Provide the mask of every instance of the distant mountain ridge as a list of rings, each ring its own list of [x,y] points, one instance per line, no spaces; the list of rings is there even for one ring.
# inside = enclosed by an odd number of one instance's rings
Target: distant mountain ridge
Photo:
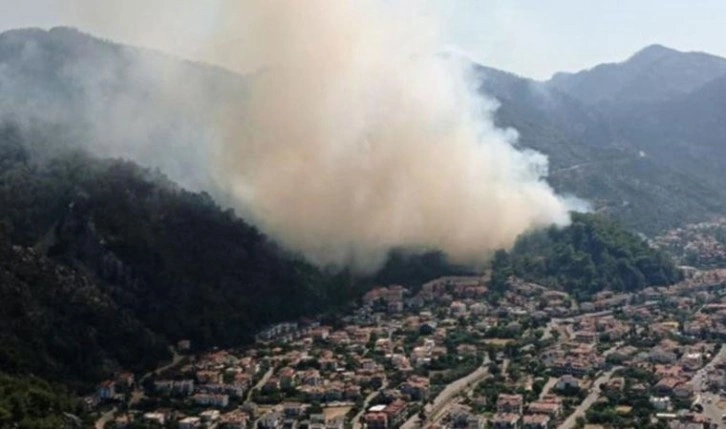
[[[213,182],[209,173],[198,168],[198,160],[210,156],[202,149],[215,133],[209,125],[218,108],[231,108],[242,96],[245,82],[241,76],[218,67],[185,61],[162,53],[101,40],[72,28],[59,27],[48,30],[34,29],[11,30],[0,34],[0,119],[18,124],[33,135],[34,155],[42,157],[68,147],[89,150],[100,156],[131,158],[143,162],[146,166],[159,168],[187,188],[199,190]],[[160,142],[167,146],[160,150]],[[173,157],[163,155],[174,153]]]
[[[726,98],[726,59],[700,52],[682,52],[653,44],[620,63],[603,64],[577,73],[560,73],[543,83],[489,67],[474,65],[483,93],[501,102],[495,118],[498,125],[518,130],[521,146],[548,154],[552,171],[549,180],[557,190],[589,200],[597,211],[606,212],[644,233],[653,234],[681,223],[700,221],[726,212],[726,179],[720,170],[726,161],[723,141],[726,130],[722,107]],[[26,125],[32,144],[31,152],[43,155],[63,147],[90,149],[98,155],[128,158],[159,169],[186,187],[223,196],[224,190],[212,189],[216,180],[206,172],[193,168],[208,155],[201,148],[215,133],[208,120],[217,111],[239,109],[245,94],[245,77],[218,68],[184,61],[166,55],[100,40],[70,28],[55,28],[48,31],[34,29],[9,31],[0,35],[0,116]],[[165,76],[170,69],[189,85],[167,86]],[[163,141],[173,156],[158,157],[158,142]],[[53,131],[52,138],[36,132],[38,123]],[[161,73],[136,73],[132,65]],[[157,112],[151,119],[137,113],[151,111]]]
[[[497,117],[498,124],[518,129],[522,146],[533,148],[549,155],[551,168],[550,181],[560,192],[571,193],[591,201],[596,210],[609,213],[637,230],[650,234],[675,226],[719,216],[726,211],[726,180],[722,166],[726,164],[726,109],[726,59],[703,53],[681,52],[655,44],[640,51],[622,63],[605,64],[577,73],[559,73],[546,83],[528,79],[481,66],[482,91],[502,102]]]
[[[695,52],[682,52],[659,45],[651,45],[641,50],[622,63],[601,64],[590,69],[574,73],[557,73],[546,83],[588,104],[596,104],[602,102],[657,102],[688,93],[721,76],[726,75],[726,59],[705,53]]]

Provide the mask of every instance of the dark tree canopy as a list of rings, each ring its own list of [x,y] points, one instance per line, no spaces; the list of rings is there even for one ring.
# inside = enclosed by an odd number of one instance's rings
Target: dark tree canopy
[[[12,126],[0,130],[0,292],[0,367],[18,373],[31,372],[61,381],[96,381],[121,368],[140,370],[148,368],[168,355],[168,345],[182,338],[191,339],[196,348],[240,346],[250,341],[257,331],[269,324],[333,310],[355,298],[370,285],[394,283],[416,285],[437,276],[459,272],[438,253],[410,257],[396,251],[380,273],[368,276],[322,269],[283,249],[231,211],[220,208],[208,194],[185,191],[159,174],[123,160],[99,160],[74,151],[41,160],[28,152],[31,145]]]
[[[525,235],[520,238],[510,253],[498,252],[493,261],[493,284],[501,283],[511,274],[541,284],[562,289],[582,299],[605,289],[617,292],[633,292],[648,286],[672,284],[682,279],[682,274],[666,254],[650,247],[644,239],[626,230],[614,222],[598,215],[586,214],[573,214],[572,224],[564,228],[552,227],[546,230]]]

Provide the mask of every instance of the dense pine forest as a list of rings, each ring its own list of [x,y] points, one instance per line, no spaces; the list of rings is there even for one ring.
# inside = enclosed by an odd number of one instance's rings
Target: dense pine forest
[[[546,230],[523,235],[510,252],[502,250],[495,254],[492,262],[494,289],[506,288],[507,279],[512,275],[547,286],[564,290],[583,300],[602,290],[611,290],[615,292],[634,292],[648,286],[672,284],[682,279],[682,274],[668,255],[649,246],[643,238],[626,230],[617,223],[597,215],[575,213],[571,225],[566,228],[550,228]]]

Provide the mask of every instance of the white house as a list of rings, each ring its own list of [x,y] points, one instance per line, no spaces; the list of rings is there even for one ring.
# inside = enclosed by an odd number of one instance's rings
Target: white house
[[[580,388],[580,380],[571,375],[567,374],[560,377],[556,384],[556,389],[563,390],[570,388]]]
[[[658,411],[668,411],[671,406],[671,402],[670,398],[666,396],[660,397],[653,396],[649,398],[650,404]]]

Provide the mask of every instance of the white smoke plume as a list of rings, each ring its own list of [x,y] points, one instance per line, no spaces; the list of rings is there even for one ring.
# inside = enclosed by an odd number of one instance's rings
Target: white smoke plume
[[[499,129],[492,122],[497,103],[482,96],[467,62],[440,53],[442,46],[435,22],[418,14],[412,5],[396,6],[390,2],[307,0],[246,0],[216,2],[214,18],[197,45],[198,56],[244,73],[240,90],[226,93],[203,77],[188,78],[189,64],[177,68],[170,59],[138,61],[124,51],[123,66],[92,65],[105,73],[88,77],[77,65],[69,71],[83,91],[83,124],[88,124],[99,154],[126,156],[147,165],[163,167],[174,179],[230,197],[227,202],[272,237],[316,263],[369,270],[378,267],[392,248],[415,252],[442,249],[454,263],[480,264],[494,249],[511,246],[519,234],[541,226],[568,223],[572,202],[559,196],[546,184],[547,160],[542,154],[517,148],[515,131]],[[125,88],[109,94],[110,82],[119,77],[119,68],[131,89],[139,82],[144,85],[131,96]],[[104,8],[93,7],[95,0],[82,13],[84,19],[98,28]],[[176,116],[160,109],[177,109],[195,121],[169,120]],[[174,35],[149,30],[148,37],[174,39]],[[69,114],[65,103],[53,103],[54,112]],[[36,105],[27,105],[27,111],[43,111]],[[140,28],[150,24],[148,19],[138,21]],[[118,10],[129,11],[131,0]],[[130,20],[125,12],[112,14]]]
[[[263,230],[322,265],[353,263],[360,267],[375,267],[393,247],[415,250],[441,249],[455,262],[480,263],[493,249],[511,246],[518,235],[537,226],[568,223],[570,206],[545,183],[547,159],[538,153],[515,149],[516,132],[495,128],[492,119],[494,103],[481,97],[465,63],[435,54],[439,46],[435,29],[421,18],[369,2],[304,1],[246,1],[224,14],[231,17],[255,17],[243,21],[255,49],[239,57],[241,69],[256,63],[265,67],[250,77],[245,108],[222,124],[225,133],[217,162],[218,180],[229,187],[239,203],[247,209]]]

